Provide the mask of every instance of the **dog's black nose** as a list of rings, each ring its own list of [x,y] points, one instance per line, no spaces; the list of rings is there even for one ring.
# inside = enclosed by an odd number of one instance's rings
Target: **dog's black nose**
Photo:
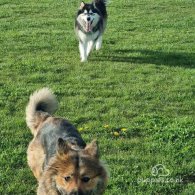
[[[71,195],[84,195],[84,191],[83,193],[80,189],[79,191],[74,191],[69,194]]]
[[[80,189],[78,192],[78,195],[84,195],[84,191],[83,193]]]
[[[87,17],[87,21],[90,21],[90,17]]]

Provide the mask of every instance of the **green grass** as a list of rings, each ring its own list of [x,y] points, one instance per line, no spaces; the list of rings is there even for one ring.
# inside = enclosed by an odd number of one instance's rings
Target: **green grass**
[[[29,96],[33,91],[46,86],[51,88],[55,93],[60,103],[60,108],[55,115],[66,117],[77,127],[86,129],[81,132],[84,139],[88,142],[95,138],[99,140],[102,159],[106,161],[109,166],[111,176],[106,193],[107,195],[176,194],[194,194],[195,190],[195,144],[194,140],[195,136],[194,108],[195,66],[194,2],[190,0],[152,0],[146,1],[112,0],[108,7],[109,18],[106,32],[103,38],[103,47],[100,51],[92,53],[88,63],[80,63],[78,48],[78,43],[75,37],[73,28],[75,12],[79,5],[79,0],[64,1],[42,0],[14,0],[0,0],[0,139],[0,194],[20,195],[36,194],[36,181],[27,165],[26,154],[27,146],[32,137],[25,123],[25,109]],[[179,183],[173,182],[138,182],[142,179],[158,179],[160,176],[152,176],[151,169],[158,164],[162,164],[170,171],[170,175],[163,178],[170,179],[182,178],[183,182]],[[120,128],[127,128],[126,132],[122,133]],[[112,135],[115,131],[119,132],[119,136]],[[110,125],[106,129],[104,125]]]

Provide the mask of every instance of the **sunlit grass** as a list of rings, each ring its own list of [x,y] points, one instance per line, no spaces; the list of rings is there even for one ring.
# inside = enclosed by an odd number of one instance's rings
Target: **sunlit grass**
[[[36,194],[36,181],[27,165],[26,154],[27,146],[32,137],[25,123],[25,109],[29,96],[33,91],[46,86],[53,90],[59,101],[59,109],[55,115],[64,117],[71,121],[79,130],[86,142],[96,138],[99,142],[102,159],[106,161],[110,170],[110,179],[106,194],[110,195],[169,194],[195,194],[194,177],[195,164],[193,159],[195,155],[194,144],[194,111],[193,107],[194,99],[194,85],[195,39],[193,18],[194,10],[194,1],[175,1],[171,0],[163,1],[142,1],[112,0],[108,7],[109,18],[108,27],[104,36],[102,49],[98,52],[94,51],[89,58],[88,63],[80,63],[78,48],[78,43],[74,34],[74,19],[76,10],[79,6],[79,0],[67,1],[35,0],[23,1],[0,0],[0,113],[0,194]],[[158,164],[163,164],[170,172],[169,178],[183,178],[183,183],[149,183],[139,182],[139,179],[154,178],[151,173],[152,167]]]

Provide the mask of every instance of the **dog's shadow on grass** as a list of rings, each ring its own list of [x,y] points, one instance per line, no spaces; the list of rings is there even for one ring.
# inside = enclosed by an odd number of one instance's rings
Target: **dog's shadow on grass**
[[[187,53],[181,52],[180,53],[168,52],[158,51],[148,50],[142,49],[144,50],[123,49],[119,49],[121,50],[114,50],[110,51],[107,55],[105,54],[101,55],[101,54],[92,59],[92,60],[103,61],[122,62],[128,62],[138,64],[149,64],[162,65],[175,66],[187,68],[195,68],[195,54],[191,53]]]
[[[185,184],[191,183],[195,183],[195,174],[191,175],[193,174],[189,175],[191,174],[182,176],[183,182]]]

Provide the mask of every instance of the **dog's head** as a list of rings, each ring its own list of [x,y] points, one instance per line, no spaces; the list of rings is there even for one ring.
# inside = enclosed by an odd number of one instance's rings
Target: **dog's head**
[[[85,149],[77,150],[73,150],[63,139],[59,138],[58,143],[57,150],[57,154],[49,165],[49,170],[47,171],[53,174],[49,176],[52,177],[56,187],[60,194],[65,195],[89,195],[96,194],[100,195],[104,192],[106,185],[108,177],[107,172],[105,168],[99,159],[98,145],[97,145],[96,141],[92,141],[91,143],[87,145]]]
[[[89,4],[82,2],[81,2],[79,10],[77,15],[77,19],[76,19],[86,32],[91,32],[95,26],[96,26],[100,19],[100,13],[98,9],[96,8],[95,3]]]

